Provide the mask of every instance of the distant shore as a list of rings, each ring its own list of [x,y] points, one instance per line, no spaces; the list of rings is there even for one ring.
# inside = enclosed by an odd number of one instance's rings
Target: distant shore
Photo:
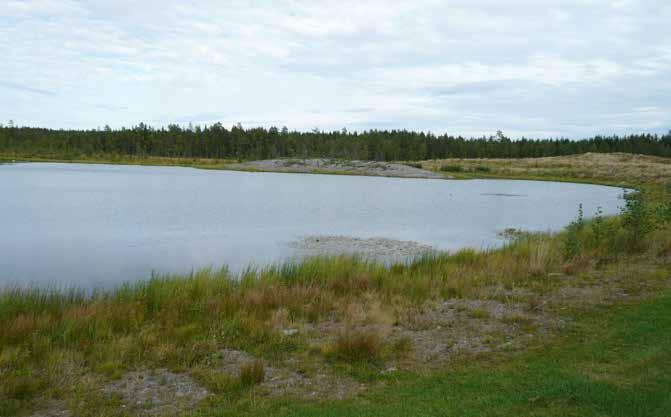
[[[373,176],[404,178],[418,178],[451,179],[455,177],[437,172],[415,167],[416,164],[406,164],[398,162],[346,160],[325,158],[305,159],[278,159],[247,161],[195,158],[139,157],[94,157],[82,159],[67,159],[36,157],[9,157],[0,155],[0,163],[25,162],[71,163],[131,165],[152,166],[170,166],[237,171],[254,172],[304,173],[315,174]]]
[[[252,172],[274,172],[395,177],[410,178],[461,179],[491,178],[586,183],[631,188],[651,183],[660,184],[671,177],[671,159],[653,156],[618,153],[605,154],[597,153],[587,153],[567,156],[532,158],[462,159],[458,158],[416,161],[364,161],[322,158],[304,159],[277,159],[246,161],[222,159],[141,156],[97,155],[65,159],[56,157],[12,154],[0,154],[0,163],[41,162],[183,167]]]

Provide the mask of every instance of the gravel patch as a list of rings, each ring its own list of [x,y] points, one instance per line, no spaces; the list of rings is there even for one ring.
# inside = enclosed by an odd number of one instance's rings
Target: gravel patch
[[[352,397],[366,387],[351,378],[343,375],[334,375],[325,364],[316,361],[314,372],[307,374],[291,369],[294,364],[290,361],[280,366],[264,365],[264,381],[256,387],[260,392],[272,396],[291,396],[301,398],[333,399],[338,400]],[[219,353],[219,362],[214,365],[214,369],[227,374],[232,377],[238,376],[240,367],[257,359],[251,355],[243,351],[223,349]]]
[[[348,160],[322,159],[271,159],[267,160],[250,161],[227,166],[233,169],[249,169],[273,172],[288,172],[309,173],[322,172],[343,173],[370,176],[377,176],[411,178],[435,178],[440,179],[451,178],[439,173],[402,164],[385,162]]]
[[[107,385],[104,389],[106,393],[121,395],[129,406],[141,410],[139,415],[148,416],[162,416],[177,415],[182,411],[194,406],[198,402],[208,396],[209,392],[186,374],[177,374],[164,369],[158,369],[149,371],[137,371],[127,373],[118,381]]]
[[[290,246],[303,252],[307,255],[322,254],[357,254],[367,258],[380,258],[392,260],[415,257],[422,254],[433,251],[433,247],[412,241],[406,241],[384,238],[359,238],[343,236],[310,236],[290,243]]]
[[[30,415],[30,417],[70,417],[71,413],[67,410],[64,401],[53,400],[49,401],[43,409],[35,413]]]

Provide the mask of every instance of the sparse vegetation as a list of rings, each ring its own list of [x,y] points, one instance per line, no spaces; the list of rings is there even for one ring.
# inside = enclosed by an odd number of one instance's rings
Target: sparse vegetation
[[[440,167],[440,171],[447,172],[463,172],[463,168],[461,165],[451,164],[445,164]]]

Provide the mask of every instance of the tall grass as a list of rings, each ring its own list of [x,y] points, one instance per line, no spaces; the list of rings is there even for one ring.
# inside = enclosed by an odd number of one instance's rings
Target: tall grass
[[[462,250],[453,254],[439,253],[426,254],[407,264],[388,265],[354,256],[317,257],[298,262],[286,262],[258,269],[250,269],[235,277],[226,270],[203,269],[184,276],[174,275],[154,276],[145,281],[125,284],[113,290],[87,294],[83,291],[71,290],[67,291],[12,288],[0,293],[0,346],[28,345],[37,338],[43,343],[55,343],[63,347],[81,345],[92,346],[99,342],[131,337],[150,339],[153,344],[167,343],[178,345],[182,339],[205,339],[213,334],[230,336],[232,344],[247,345],[267,335],[272,341],[272,328],[266,324],[279,308],[296,320],[315,321],[333,315],[344,314],[343,306],[370,293],[384,301],[403,299],[406,303],[419,304],[429,299],[447,296],[465,296],[474,289],[485,284],[530,279],[558,266],[562,260],[550,255],[557,243],[553,235],[529,235],[501,249],[488,251]]]

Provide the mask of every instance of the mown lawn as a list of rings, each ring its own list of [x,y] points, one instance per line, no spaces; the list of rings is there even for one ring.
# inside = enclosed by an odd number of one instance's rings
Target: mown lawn
[[[517,416],[671,416],[671,292],[666,291],[659,299],[642,304],[603,309],[588,318],[560,343],[546,350],[530,352],[512,361],[497,365],[462,365],[458,369],[430,377],[400,377],[398,383],[351,401],[316,404],[305,403],[301,404],[293,400],[260,403],[260,399],[250,398],[237,404],[233,409],[223,405],[214,415],[333,416]]]

